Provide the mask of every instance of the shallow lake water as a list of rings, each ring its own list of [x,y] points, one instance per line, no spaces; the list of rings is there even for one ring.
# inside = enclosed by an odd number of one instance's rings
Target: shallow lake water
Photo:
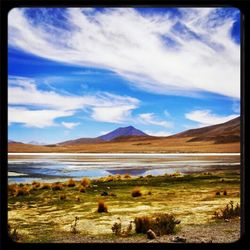
[[[208,172],[216,170],[221,170],[225,171],[229,170],[240,169],[240,154],[48,154],[13,154],[8,155],[8,179],[9,183],[18,182],[31,182],[35,180],[50,182],[58,181],[64,179],[73,178],[77,180],[83,177],[96,178],[110,175],[121,174],[129,174],[132,176],[138,176],[170,174],[178,171],[183,174],[199,172]]]

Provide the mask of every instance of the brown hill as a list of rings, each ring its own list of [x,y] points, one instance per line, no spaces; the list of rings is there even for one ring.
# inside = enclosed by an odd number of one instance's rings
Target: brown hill
[[[240,117],[238,117],[234,119],[224,123],[205,127],[197,129],[194,129],[188,130],[172,136],[171,137],[179,138],[188,137],[193,137],[187,142],[204,141],[214,141],[214,143],[224,143],[239,142],[240,140]]]

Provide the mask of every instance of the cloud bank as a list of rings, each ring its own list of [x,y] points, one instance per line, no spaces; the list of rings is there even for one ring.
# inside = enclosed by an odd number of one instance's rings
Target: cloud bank
[[[80,124],[79,123],[67,122],[63,121],[60,124],[56,122],[56,119],[61,118],[70,117],[74,115],[78,112],[84,111],[86,118],[90,116],[93,120],[114,123],[120,123],[130,118],[130,115],[133,110],[138,107],[140,101],[138,99],[126,96],[115,95],[107,92],[100,92],[94,95],[87,95],[81,96],[57,93],[53,91],[42,90],[38,88],[35,79],[11,76],[9,77],[8,98],[8,102],[9,106],[8,111],[8,118],[9,124],[16,123],[20,123],[28,127],[35,127],[42,128],[50,126],[61,125],[69,129],[71,129]]]
[[[207,92],[240,99],[240,46],[234,40],[231,35],[232,28],[235,21],[235,11],[227,15],[222,15],[224,9],[204,8],[193,8],[179,9],[180,15],[171,15],[167,13],[157,13],[143,12],[130,8],[108,8],[100,10],[73,8],[57,10],[54,12],[44,9],[33,10],[32,16],[30,9],[22,9],[14,8],[9,14],[9,45],[13,47],[40,57],[63,63],[110,70],[130,81],[132,85],[145,91],[164,94],[173,94],[189,96]],[[95,109],[93,117],[103,120],[102,114]],[[123,113],[113,110],[119,115],[127,114],[129,108]],[[118,117],[118,122],[122,119]]]

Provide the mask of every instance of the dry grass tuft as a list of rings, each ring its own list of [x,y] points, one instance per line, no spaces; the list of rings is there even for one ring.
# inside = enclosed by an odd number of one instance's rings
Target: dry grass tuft
[[[71,179],[68,180],[67,186],[70,187],[75,187],[76,185],[75,181],[71,178]]]
[[[18,184],[12,184],[8,185],[8,191],[10,195],[15,195],[17,187],[18,188],[20,188],[16,185]]]
[[[29,188],[24,186],[22,187],[17,186],[13,195],[17,197],[18,196],[22,196],[29,195],[30,194],[30,190],[28,189]]]
[[[60,194],[59,197],[60,200],[66,200],[66,194]]]
[[[125,180],[126,179],[130,179],[131,177],[131,175],[127,173],[127,174],[124,175]]]
[[[85,193],[86,191],[85,187],[79,187],[79,190],[81,193]]]
[[[138,187],[134,188],[134,189],[131,194],[133,198],[134,197],[138,197],[143,195],[142,194],[141,191],[139,187]]]
[[[108,208],[104,201],[102,200],[101,199],[98,203],[98,207],[97,212],[99,213],[108,212]]]
[[[81,181],[81,185],[84,187],[89,187],[91,183],[91,180],[90,179],[85,177],[85,179],[84,177]]]
[[[63,189],[63,185],[60,183],[56,183],[58,182],[54,183],[51,185],[51,189],[54,191],[62,190]]]
[[[115,180],[115,177],[110,175],[104,178],[104,182],[111,182]]]
[[[42,185],[40,189],[44,190],[52,188],[51,187],[51,185],[47,183],[46,183],[42,184]]]
[[[240,205],[237,203],[235,207],[234,206],[233,201],[230,201],[229,204],[227,204],[224,208],[214,212],[214,218],[217,219],[229,219],[233,218],[241,216],[240,215]]]
[[[146,234],[149,229],[153,230],[157,235],[175,234],[176,230],[176,225],[180,224],[180,220],[177,220],[172,214],[160,213],[152,216],[148,216],[138,217],[134,219],[136,233],[142,233]]]
[[[41,185],[41,183],[36,181],[34,181],[33,180],[32,185],[34,188],[39,188]]]
[[[11,240],[15,242],[18,242],[20,239],[21,238],[17,230],[17,228],[12,228],[12,227],[8,222],[8,234]]]

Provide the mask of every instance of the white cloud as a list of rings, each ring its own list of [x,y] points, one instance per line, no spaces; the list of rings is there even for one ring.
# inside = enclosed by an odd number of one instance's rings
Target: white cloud
[[[64,15],[65,21],[57,20],[71,27],[66,29],[48,21],[54,16],[46,16],[44,9],[42,21],[34,23],[25,13],[25,9],[14,8],[9,14],[9,44],[14,47],[36,55],[42,57],[64,63],[112,70],[114,72],[134,82],[137,87],[147,91],[165,94],[191,95],[205,91],[235,98],[240,98],[240,46],[231,39],[230,32],[234,22],[233,18],[227,17],[220,18],[214,14],[215,8],[195,8],[181,9],[183,15],[174,18],[166,14],[141,14],[135,10],[128,8],[109,8],[104,11],[94,11],[90,9],[69,8]],[[220,25],[214,26],[217,21]]]
[[[71,129],[79,125],[81,123],[76,122],[78,123],[70,122],[62,122],[62,125],[67,128],[70,129]]]
[[[172,135],[173,133],[165,131],[161,131],[155,132],[146,130],[145,133],[149,134],[147,135],[155,136],[164,137]]]
[[[53,91],[47,91],[38,89],[35,80],[27,78],[11,76],[9,82],[8,93],[9,115],[9,124],[16,123],[21,123],[26,126],[39,127],[44,127],[57,125],[55,121],[58,118],[69,117],[82,110],[86,111],[90,114],[91,118],[97,121],[120,123],[130,119],[130,115],[133,110],[138,107],[139,103],[138,99],[127,96],[122,96],[116,95],[106,92],[100,92],[95,95],[78,96],[74,95],[57,93]],[[67,122],[62,121],[60,124],[65,127],[70,129],[80,124],[79,123]]]
[[[164,120],[157,119],[153,113],[143,113],[138,116],[140,122],[144,124],[150,124],[158,126],[162,126],[163,127],[168,128],[172,127],[172,123],[169,122]]]
[[[212,110],[195,110],[191,112],[185,114],[186,119],[199,123],[198,127],[202,127],[212,125],[223,123],[235,118],[239,116],[239,115],[234,114],[225,116],[214,114],[210,111]]]
[[[50,126],[54,126],[56,125],[54,121],[57,118],[69,116],[71,116],[75,113],[71,111],[55,110],[49,110],[45,109],[39,110],[30,110],[26,108],[14,107],[9,107],[8,110],[8,122],[10,126],[13,123],[19,123],[23,124],[27,127],[33,127],[42,128]]]
[[[131,120],[131,112],[134,108],[135,110],[135,106],[129,105],[123,105],[125,106],[120,106],[116,107],[112,106],[108,107],[95,107],[91,110],[93,110],[93,112],[91,116],[94,120],[103,122],[116,123],[123,123],[128,121]]]

